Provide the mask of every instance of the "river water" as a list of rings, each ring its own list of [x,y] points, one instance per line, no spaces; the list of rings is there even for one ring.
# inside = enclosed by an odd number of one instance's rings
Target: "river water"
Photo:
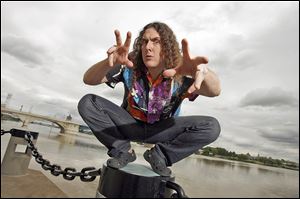
[[[197,155],[193,155],[175,164],[171,168],[175,176],[175,182],[182,186],[186,194],[190,197],[251,197],[280,198],[299,197],[299,171],[290,170],[240,162],[224,160],[220,159]],[[44,158],[49,160],[51,164],[59,164],[63,169],[66,167],[74,167],[78,171],[85,167],[93,166],[97,168],[102,168],[102,164],[107,160],[106,148],[92,135],[81,134],[75,137],[70,137],[59,134],[60,129],[31,124],[28,128],[32,131],[39,132],[39,136],[36,144],[38,151],[42,154]],[[65,180],[60,176],[56,177],[41,168],[41,166],[32,159],[29,164],[29,168],[41,171],[45,175],[70,197],[95,197],[99,179],[98,176],[94,182],[82,182],[77,178],[72,181]],[[144,160],[142,155],[146,148],[133,142],[133,146],[138,156],[136,162],[141,164],[148,165],[148,163]],[[1,120],[1,129],[7,130],[20,127],[21,123]],[[1,137],[1,161],[2,161],[10,136],[8,133]]]

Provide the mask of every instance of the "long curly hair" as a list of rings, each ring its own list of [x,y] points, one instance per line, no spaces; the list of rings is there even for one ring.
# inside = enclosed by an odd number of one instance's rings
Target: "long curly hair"
[[[145,67],[145,65],[142,58],[142,39],[144,34],[146,30],[150,28],[154,28],[159,34],[160,38],[162,52],[164,56],[165,66],[166,69],[174,68],[180,63],[181,59],[181,55],[178,42],[175,35],[169,26],[164,23],[160,22],[153,22],[148,24],[140,31],[140,32],[133,45],[133,50],[131,54],[131,59],[133,62],[135,66],[135,71],[136,69],[138,73],[139,72]]]

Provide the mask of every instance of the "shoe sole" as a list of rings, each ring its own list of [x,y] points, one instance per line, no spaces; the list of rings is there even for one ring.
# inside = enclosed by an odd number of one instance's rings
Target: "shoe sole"
[[[133,162],[136,160],[136,155],[134,155],[133,159],[128,161],[125,165],[122,165],[114,161],[112,160],[114,159],[109,159],[107,162],[107,166],[111,167],[112,168],[119,169],[125,167],[128,163]],[[114,162],[111,162],[112,161]]]
[[[167,173],[169,174],[163,173],[158,169],[157,168],[157,167],[151,164],[151,161],[149,156],[151,155],[149,150],[147,150],[144,154],[144,156],[143,154],[145,160],[150,164],[153,171],[161,176],[163,176],[167,177],[171,175],[171,172]]]

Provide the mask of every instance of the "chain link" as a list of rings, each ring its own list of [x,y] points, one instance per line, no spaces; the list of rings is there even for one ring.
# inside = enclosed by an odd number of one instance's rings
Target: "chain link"
[[[6,134],[10,133],[8,134],[12,133],[10,131],[6,131],[1,129],[1,136],[5,134]]]
[[[44,157],[40,154],[35,146],[32,141],[32,136],[30,132],[26,132],[24,139],[28,142],[27,147],[31,150],[31,154],[35,159],[35,161],[39,164],[41,164],[41,166],[44,170],[48,170],[50,171],[52,175],[57,176],[62,175],[64,179],[69,180],[74,180],[76,176],[80,177],[80,180],[84,182],[90,182],[95,180],[97,176],[101,176],[101,169],[95,169],[95,167],[87,167],[83,168],[80,172],[77,172],[75,168],[67,167],[63,170],[59,165],[55,164],[51,164],[49,160],[42,158]],[[8,133],[12,132],[8,131],[1,130],[1,136]]]

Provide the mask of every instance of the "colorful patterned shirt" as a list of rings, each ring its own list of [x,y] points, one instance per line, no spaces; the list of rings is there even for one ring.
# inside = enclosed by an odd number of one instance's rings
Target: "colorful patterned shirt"
[[[129,112],[135,119],[152,124],[157,121],[174,116],[178,116],[180,109],[181,102],[187,97],[191,102],[196,99],[198,95],[196,94],[188,94],[187,91],[192,84],[194,80],[188,77],[184,77],[180,80],[168,78],[164,78],[162,74],[155,80],[152,79],[146,68],[143,72],[136,72],[132,69],[122,65],[115,67],[108,72],[106,76],[107,80],[106,84],[111,87],[114,88],[118,82],[123,82],[125,91],[123,102],[121,106]]]

